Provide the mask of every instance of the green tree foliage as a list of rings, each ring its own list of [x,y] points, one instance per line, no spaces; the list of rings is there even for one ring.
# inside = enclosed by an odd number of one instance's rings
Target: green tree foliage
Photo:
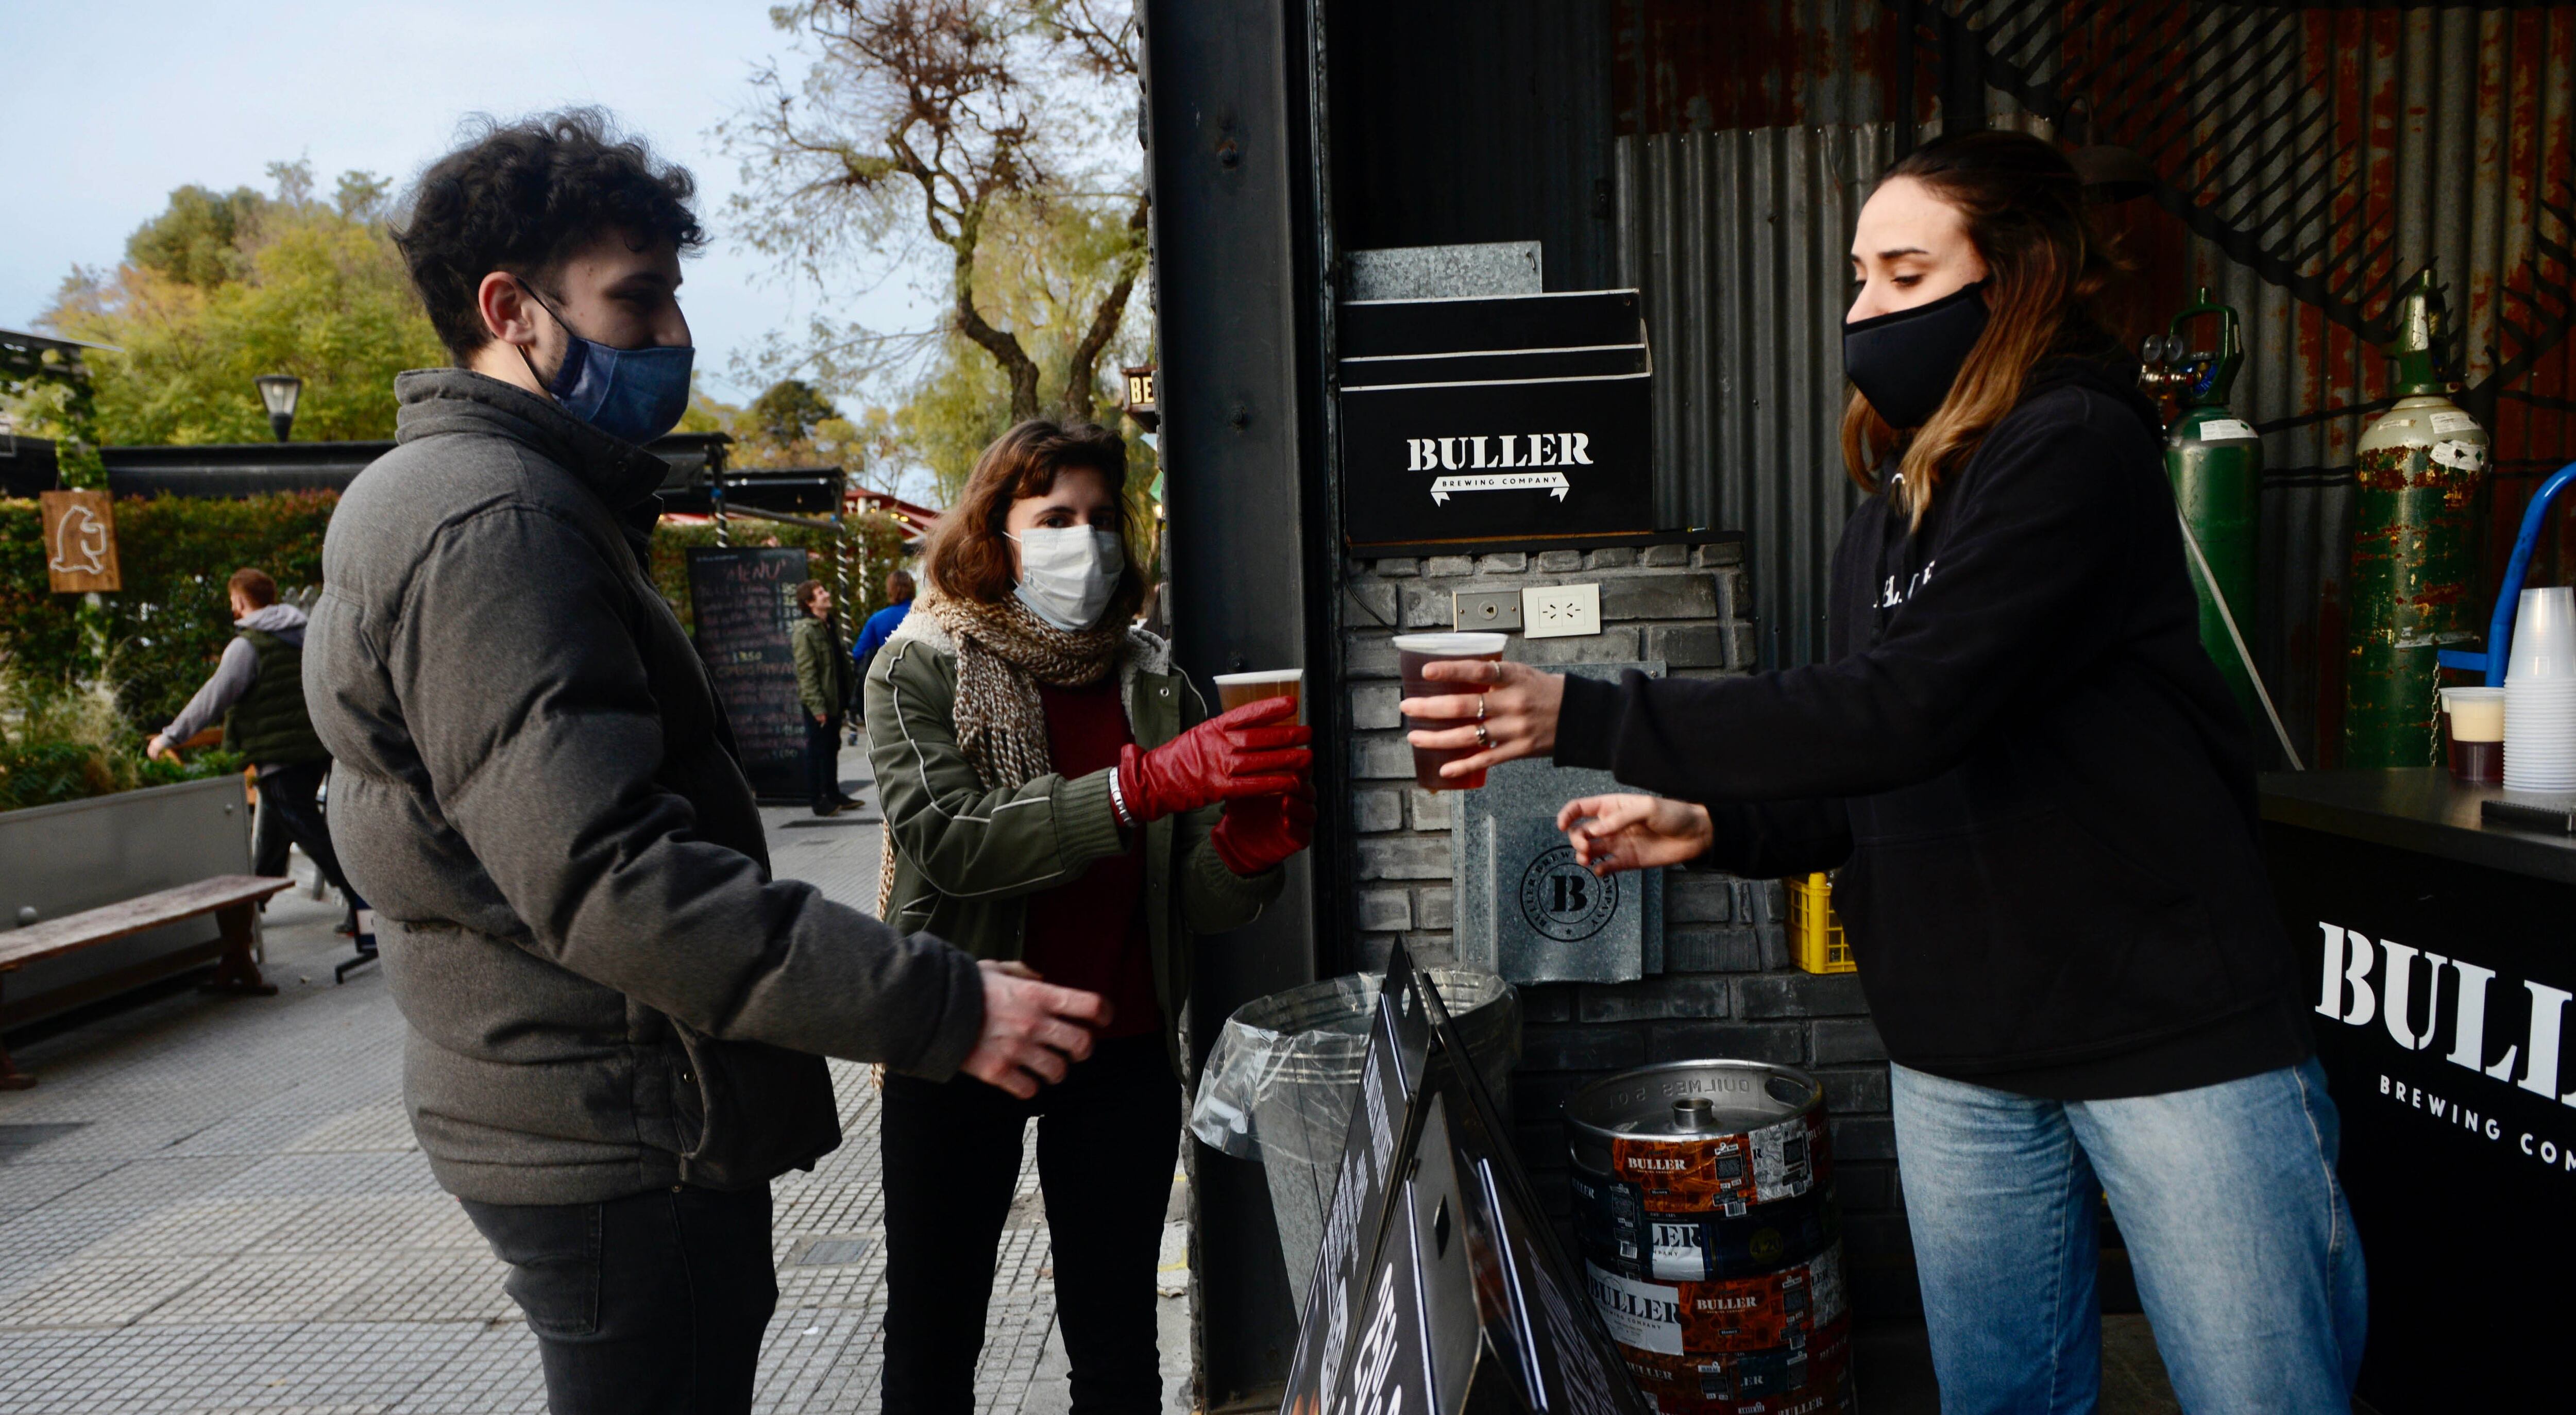
[[[89,355],[99,437],[111,444],[262,442],[272,436],[251,379],[265,373],[290,373],[305,380],[294,430],[297,440],[370,440],[392,436],[394,373],[447,361],[381,222],[388,183],[366,173],[344,173],[331,201],[315,198],[310,170],[300,163],[272,166],[276,196],[185,187],[129,241],[126,261],[114,270],[76,272],[41,322],[67,336],[121,349]]]
[[[787,443],[810,439],[819,423],[840,418],[839,408],[804,380],[783,378],[769,387],[747,409],[754,430],[770,442]]]
[[[54,441],[58,472],[65,484],[78,489],[104,486],[93,384],[81,352],[0,339],[0,409],[20,431]]]
[[[724,403],[695,388],[677,430],[686,433],[724,432],[735,439],[725,459],[731,469],[840,467],[855,486],[900,493],[898,486],[871,474],[879,468],[869,459],[868,446],[858,427],[840,414],[838,407],[809,384],[798,380],[780,380],[746,408]]]
[[[127,241],[127,262],[181,284],[207,290],[242,279],[251,271],[246,246],[270,202],[247,186],[223,194],[192,184],[172,191],[166,211],[142,225]]]

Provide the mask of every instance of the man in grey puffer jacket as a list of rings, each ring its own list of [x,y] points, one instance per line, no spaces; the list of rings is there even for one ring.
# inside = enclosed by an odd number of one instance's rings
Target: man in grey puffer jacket
[[[748,1410],[759,1339],[775,1300],[768,1181],[833,1149],[841,1138],[824,1056],[876,1061],[935,1079],[962,1070],[1025,1095],[1086,1053],[1099,999],[987,967],[928,935],[903,936],[803,884],[772,879],[760,820],[702,662],[645,571],[664,463],[638,445],[667,430],[687,392],[687,332],[675,299],[679,252],[699,242],[687,176],[608,134],[599,114],[572,112],[496,130],[425,172],[398,237],[433,321],[461,366],[399,377],[398,445],[353,483],[333,517],[303,664],[314,724],[339,761],[331,821],[347,870],[375,908],[384,969],[407,1024],[406,1099],[429,1163],[513,1270],[507,1284],[539,1338],[553,1411]]]

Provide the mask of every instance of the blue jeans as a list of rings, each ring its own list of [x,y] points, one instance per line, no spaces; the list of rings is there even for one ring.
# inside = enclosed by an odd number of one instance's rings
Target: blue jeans
[[[1945,1415],[2094,1411],[2100,1388],[2100,1325],[2096,1283],[2098,1206],[2106,1195],[2125,1239],[2145,1311],[2178,1400],[2193,1415],[2346,1413],[2366,1330],[2364,1261],[2335,1167],[2339,1121],[2317,1062],[2200,1088],[2116,1100],[2062,1102],[2032,1098],[1892,1066],[1893,1107],[1904,1195]]]

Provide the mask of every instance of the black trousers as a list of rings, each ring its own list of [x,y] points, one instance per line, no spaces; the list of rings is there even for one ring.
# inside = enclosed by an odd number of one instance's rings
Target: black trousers
[[[1103,1043],[1060,1084],[1025,1103],[968,1076],[938,1085],[890,1073],[883,1092],[882,1132],[888,1298],[882,1404],[887,1415],[969,1415],[1000,1237],[1019,1171],[1025,1121],[1037,1115],[1040,1182],[1049,1225],[1058,1321],[1071,1367],[1071,1409],[1074,1415],[1153,1415],[1162,1407],[1156,1335],[1156,1270],[1181,1128],[1180,1096],[1159,1033]]]
[[[812,803],[817,806],[835,804],[840,798],[838,763],[840,744],[840,719],[817,722],[809,711],[803,714]]]
[[[771,1247],[772,1205],[768,1188],[731,1193],[685,1186],[602,1203],[524,1206],[462,1203],[497,1255],[512,1266],[504,1285],[538,1339],[552,1415],[737,1415],[750,1409],[761,1337],[778,1298]]]
[[[327,761],[276,767],[259,774],[259,805],[254,826],[253,874],[275,877],[288,875],[289,844],[300,845],[318,867],[326,884],[345,893],[348,889],[317,798],[331,764]]]

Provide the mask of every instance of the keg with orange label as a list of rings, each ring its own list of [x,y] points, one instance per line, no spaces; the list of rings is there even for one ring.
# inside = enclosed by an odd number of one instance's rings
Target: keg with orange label
[[[1663,1415],[1771,1415],[1792,1410],[1827,1415],[1849,1409],[1848,1319],[1831,1177],[1830,1145],[1821,1085],[1802,1071],[1758,1062],[1715,1060],[1664,1064],[1607,1078],[1578,1092],[1566,1105],[1577,1228],[1590,1296],[1624,1359]]]

